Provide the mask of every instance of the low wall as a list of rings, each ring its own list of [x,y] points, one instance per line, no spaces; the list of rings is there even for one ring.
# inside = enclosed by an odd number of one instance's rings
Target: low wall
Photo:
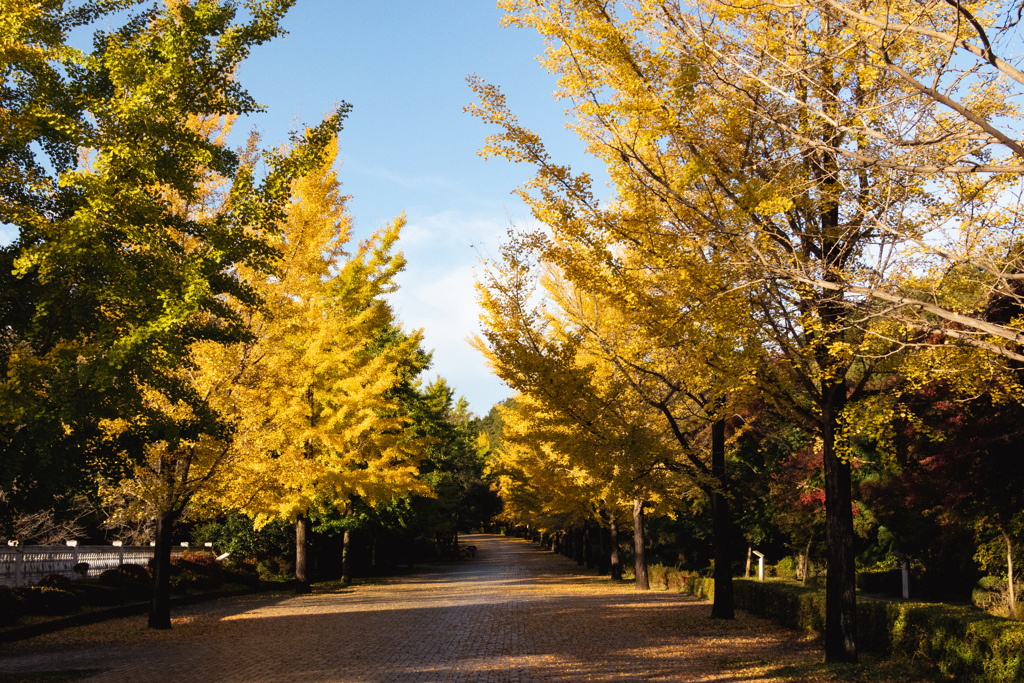
[[[0,546],[0,585],[15,586],[32,585],[47,574],[61,574],[75,579],[78,575],[72,569],[81,562],[89,564],[86,576],[96,576],[108,569],[115,568],[123,564],[147,564],[153,556],[154,547],[140,546]]]

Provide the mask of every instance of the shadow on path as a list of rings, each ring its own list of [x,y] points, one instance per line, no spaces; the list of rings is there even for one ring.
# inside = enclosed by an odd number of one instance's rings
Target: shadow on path
[[[795,634],[743,615],[734,622],[710,621],[708,604],[670,592],[640,592],[598,577],[580,575],[574,563],[523,540],[476,534],[465,539],[478,547],[477,557],[456,565],[431,567],[382,585],[362,586],[354,591],[297,596],[247,596],[190,608],[179,616],[172,632],[155,633],[128,619],[83,628],[65,638],[45,636],[1,649],[0,673],[70,670],[101,670],[90,681],[182,680],[223,681],[557,681],[569,680],[716,681],[781,680],[766,673],[780,664],[801,664],[817,657],[816,651]]]

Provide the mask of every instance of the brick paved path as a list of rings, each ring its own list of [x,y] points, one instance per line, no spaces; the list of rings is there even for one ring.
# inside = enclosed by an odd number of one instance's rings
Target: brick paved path
[[[761,681],[763,672],[784,661],[807,661],[817,655],[798,636],[744,615],[730,623],[708,621],[709,605],[671,592],[637,593],[632,587],[581,574],[575,564],[523,540],[477,534],[462,541],[479,546],[477,557],[455,566],[436,567],[381,585],[306,596],[246,596],[179,609],[171,632],[149,632],[142,617],[107,622],[0,647],[0,679],[21,672],[95,670],[89,681],[395,681],[560,681],[564,680]]]

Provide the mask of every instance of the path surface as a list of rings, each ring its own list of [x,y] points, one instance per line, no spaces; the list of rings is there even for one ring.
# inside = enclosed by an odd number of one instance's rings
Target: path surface
[[[458,565],[433,568],[381,585],[303,596],[246,596],[179,609],[169,633],[146,630],[144,617],[121,619],[0,646],[0,680],[12,680],[11,673],[92,670],[97,674],[84,680],[100,682],[129,681],[277,682],[354,681],[408,682],[433,681],[746,681],[781,680],[768,674],[784,662],[808,661],[819,655],[797,635],[744,615],[730,623],[708,621],[709,604],[670,592],[637,593],[630,585],[614,585],[606,579],[581,575],[574,563],[523,540],[478,534],[461,540],[479,547],[477,557]]]

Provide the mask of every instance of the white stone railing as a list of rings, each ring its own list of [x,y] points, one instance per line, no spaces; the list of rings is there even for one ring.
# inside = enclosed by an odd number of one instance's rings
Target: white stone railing
[[[123,564],[147,564],[153,556],[154,547],[136,546],[80,546],[76,545],[56,546],[10,546],[0,546],[0,585],[21,586],[34,584],[47,574],[59,574],[74,578],[79,577],[72,568],[81,563],[88,563],[87,576],[97,576],[107,569],[115,568]]]

